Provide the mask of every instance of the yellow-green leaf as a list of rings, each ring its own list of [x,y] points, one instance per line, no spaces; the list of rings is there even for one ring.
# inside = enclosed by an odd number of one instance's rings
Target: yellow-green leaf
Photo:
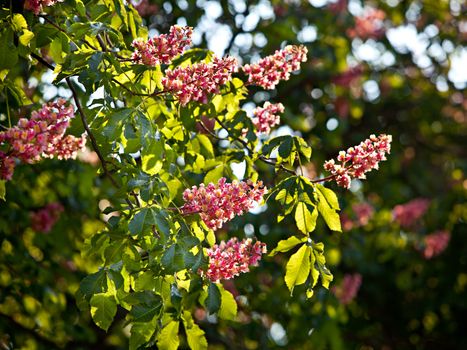
[[[193,350],[204,350],[208,348],[207,339],[206,341],[205,333],[193,320],[189,311],[184,311],[183,321],[186,332],[187,339],[189,347]]]
[[[322,216],[329,228],[334,231],[342,232],[340,219],[339,215],[336,211],[336,209],[333,209],[322,192],[319,190],[317,191],[318,197],[318,203],[317,207],[319,212]]]
[[[316,225],[317,215],[317,211],[309,205],[304,202],[298,202],[295,213],[295,219],[297,226],[301,232],[307,235],[315,229]],[[314,211],[310,212],[310,207]]]
[[[163,350],[174,350],[178,349],[180,341],[178,333],[179,331],[179,321],[172,320],[162,329],[157,338],[157,343],[158,349]]]
[[[34,35],[34,33],[26,29],[22,32],[24,33],[19,37],[19,41],[23,46],[27,46],[32,39],[33,39]]]
[[[27,23],[23,15],[19,14],[20,13],[15,13],[12,19],[12,21],[13,29],[17,32],[22,30],[23,29],[27,29]]]
[[[289,239],[279,241],[279,242],[276,248],[275,248],[270,252],[269,256],[273,256],[278,253],[281,252],[286,252],[288,251],[299,244],[306,241],[307,237],[303,237],[299,238],[295,236],[292,236],[288,238]]]
[[[91,312],[92,317],[97,326],[107,331],[109,327],[113,320],[117,310],[117,305],[114,296],[103,293],[99,293],[92,296],[90,300]]]
[[[237,314],[237,304],[233,296],[229,291],[225,290],[221,284],[218,284],[219,290],[221,294],[221,304],[220,308],[218,312],[218,316],[223,319],[228,320],[234,320]]]
[[[310,255],[312,251],[312,248],[305,244],[303,244],[298,251],[291,256],[286,266],[286,270],[285,281],[287,286],[292,294],[295,286],[305,283],[307,279],[310,272]]]

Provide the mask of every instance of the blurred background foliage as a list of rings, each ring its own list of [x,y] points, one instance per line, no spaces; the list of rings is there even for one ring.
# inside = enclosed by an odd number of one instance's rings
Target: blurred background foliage
[[[303,167],[312,178],[320,173],[323,161],[336,156],[339,150],[357,144],[371,134],[393,134],[393,150],[388,160],[364,182],[354,181],[350,191],[337,189],[341,203],[344,233],[331,235],[323,225],[315,230],[316,239],[325,243],[328,264],[335,276],[333,293],[320,289],[310,301],[299,287],[291,298],[283,280],[285,256],[268,257],[252,272],[224,284],[237,298],[240,314],[235,322],[221,322],[198,310],[194,316],[205,331],[212,349],[250,349],[267,348],[314,349],[460,349],[467,339],[463,323],[467,315],[467,283],[466,190],[467,50],[464,45],[467,37],[466,5],[463,0],[385,1],[270,0],[192,1],[163,1],[143,0],[135,3],[152,35],[166,32],[174,24],[194,26],[194,45],[208,48],[219,54],[233,54],[245,64],[288,44],[305,44],[309,51],[309,58],[298,75],[269,92],[251,90],[250,102],[243,107],[248,110],[265,101],[281,102],[287,107],[277,134],[300,133],[314,149],[313,162]],[[34,166],[20,165],[7,192],[7,202],[0,202],[0,348],[49,349],[59,347],[70,349],[126,349],[128,332],[122,321],[115,323],[107,334],[93,326],[89,316],[80,312],[75,304],[74,294],[81,279],[96,269],[94,262],[81,258],[85,239],[101,228],[99,199],[111,197],[111,187],[96,175],[97,167],[85,162],[45,161]],[[220,240],[229,236],[257,236],[271,248],[290,234],[270,220],[278,210],[271,202],[267,210],[237,218],[218,234]],[[18,66],[18,76],[26,96],[35,102],[69,93],[52,86],[39,72],[33,81],[25,81]],[[60,203],[65,210],[49,233],[36,232],[31,226],[32,214],[53,201]],[[406,207],[398,207],[413,219],[408,226],[398,219],[396,206],[421,198],[427,203],[417,216]],[[440,231],[447,233],[449,244],[437,254],[427,254],[427,236]],[[381,10],[374,19],[365,19],[369,7]],[[3,93],[0,103],[5,118],[6,100]]]

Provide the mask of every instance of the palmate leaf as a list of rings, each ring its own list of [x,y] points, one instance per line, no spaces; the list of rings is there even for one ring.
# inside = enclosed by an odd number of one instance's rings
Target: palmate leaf
[[[154,225],[158,231],[166,237],[170,235],[170,229],[168,221],[168,216],[166,212],[159,208],[155,207],[147,207],[140,210],[131,220],[128,227],[132,235],[137,235],[142,234],[148,231],[150,227]]]
[[[188,343],[189,347],[193,350],[205,350],[208,346],[204,331],[194,322],[191,313],[186,310],[183,314],[183,322],[185,329]]]

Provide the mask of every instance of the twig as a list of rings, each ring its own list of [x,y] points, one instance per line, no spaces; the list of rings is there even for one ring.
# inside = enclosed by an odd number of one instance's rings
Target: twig
[[[30,55],[42,64],[48,68],[53,71],[55,70],[55,67],[46,61],[40,56],[34,53],[31,53]]]
[[[213,137],[219,140],[228,140],[228,138],[224,138],[220,137],[207,128],[203,122],[201,121],[198,122],[201,127],[209,134]]]
[[[292,170],[287,168],[282,164],[277,164],[274,160],[270,159],[263,155],[260,155],[258,159],[262,161],[267,164],[277,166],[282,170],[291,174],[296,175],[296,172]],[[246,141],[238,137],[234,137],[235,140],[239,142],[246,148],[248,152],[250,157],[254,153],[252,149],[251,149]],[[228,132],[227,126],[216,116],[215,115],[215,119],[221,126],[223,128]]]
[[[101,163],[104,174],[108,177],[111,182],[116,188],[120,187],[109,171],[108,172],[107,164],[102,154],[99,149],[97,142],[89,126],[83,109],[79,100],[77,92],[70,78],[68,76],[65,80],[71,91],[81,119],[83,126],[91,141],[92,146],[98,157]],[[131,209],[135,208],[134,207],[130,200],[127,197],[125,200]]]

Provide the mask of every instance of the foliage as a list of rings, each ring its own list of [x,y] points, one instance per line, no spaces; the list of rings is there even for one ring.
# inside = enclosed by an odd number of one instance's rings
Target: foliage
[[[153,28],[164,34],[182,16],[195,31],[204,11],[197,2],[157,2],[154,16],[121,0],[69,0],[44,7],[38,15],[6,0],[1,12],[0,67],[2,124],[6,129],[51,99],[61,96],[73,101],[76,116],[67,132],[78,136],[87,131],[89,151],[78,160],[44,160],[35,164],[18,164],[11,182],[0,181],[1,212],[0,315],[1,343],[12,348],[136,348],[154,346],[162,349],[207,348],[207,344],[227,348],[338,348],[361,346],[404,348],[454,347],[464,339],[459,321],[465,309],[465,240],[460,234],[465,228],[465,163],[462,159],[462,137],[465,121],[465,99],[448,78],[446,59],[430,58],[430,69],[417,64],[416,53],[400,49],[378,32],[368,39],[355,37],[348,32],[358,23],[346,6],[315,8],[312,2],[271,2],[272,15],[263,15],[253,29],[236,19],[254,17],[263,2],[215,2],[223,14],[216,21],[229,25],[233,39],[223,45],[246,63],[252,56],[273,54],[284,43],[306,43],[309,58],[298,73],[268,92],[246,83],[249,78],[241,71],[220,79],[218,89],[189,102],[166,84],[167,73],[195,67],[206,74],[219,62],[213,52],[195,47],[161,65],[147,66],[132,60],[134,39],[154,37]],[[213,232],[197,213],[184,212],[184,189],[216,182],[225,176],[229,182],[240,179],[262,180],[268,189],[263,205],[252,213],[236,217]],[[339,150],[362,142],[372,133],[393,134],[396,141],[392,153],[379,171],[370,173],[365,181],[354,180],[348,193],[333,187],[321,170],[325,160],[335,158]],[[221,241],[244,234],[252,236],[259,231],[270,252],[253,271],[228,281],[208,281],[201,272],[208,268],[207,250]],[[431,45],[459,42],[455,10],[442,3],[429,0],[422,5],[412,2],[391,6],[381,3],[387,27],[412,22],[419,33],[434,25],[439,31],[427,39]],[[269,136],[256,133],[248,113],[249,107],[269,101],[285,105],[280,128]],[[417,197],[431,198],[428,211],[408,229],[394,219],[391,208]],[[327,289],[339,284],[345,273],[360,273],[362,284],[355,301],[345,304]],[[57,201],[65,210],[48,234],[31,227],[32,214]],[[422,253],[429,233],[446,229],[451,239],[447,250],[427,261]],[[396,65],[360,59],[357,48],[366,44],[392,56]],[[319,37],[309,44],[304,35],[312,23]],[[374,212],[364,216],[356,205],[367,202]],[[241,44],[242,34],[255,39],[250,46]],[[376,98],[370,93],[373,82],[378,86]]]

